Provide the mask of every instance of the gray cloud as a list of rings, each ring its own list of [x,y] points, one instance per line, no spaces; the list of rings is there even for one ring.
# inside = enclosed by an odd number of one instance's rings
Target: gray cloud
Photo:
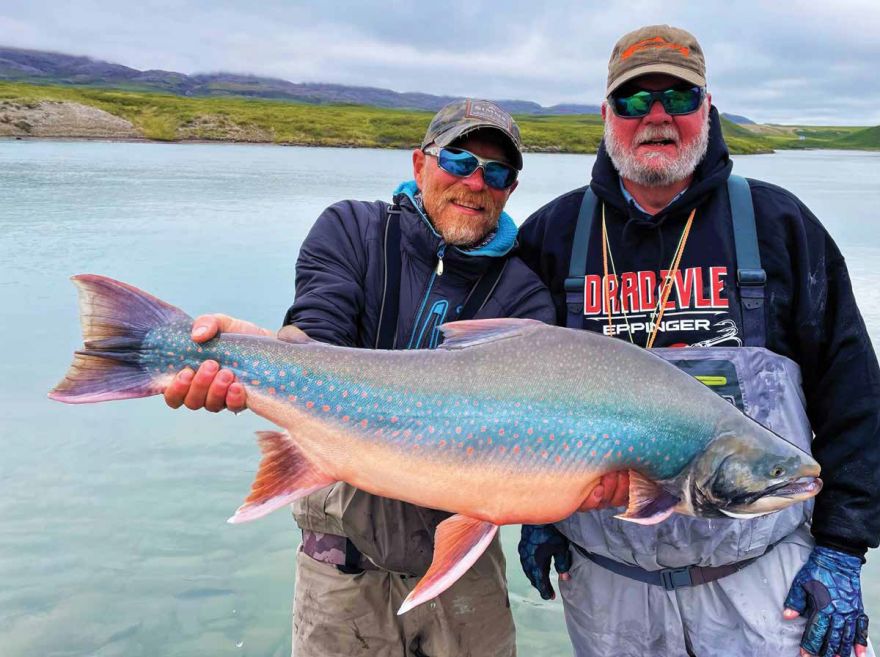
[[[397,90],[535,100],[546,105],[564,102],[598,103],[602,95],[608,54],[618,36],[641,25],[662,22],[680,25],[697,34],[707,54],[712,98],[721,109],[765,122],[874,125],[880,123],[880,97],[872,67],[880,58],[880,4],[872,0],[852,0],[821,6],[801,0],[779,3],[758,1],[685,3],[673,0],[590,3],[564,0],[544,4],[511,0],[502,4],[452,0],[440,3],[341,1],[327,3],[266,1],[249,5],[231,0],[128,0],[72,0],[64,5],[50,0],[12,0],[0,6],[0,42],[8,45],[83,54],[142,69],[159,68],[187,73],[222,71],[252,73],[296,81],[315,81],[385,87]]]

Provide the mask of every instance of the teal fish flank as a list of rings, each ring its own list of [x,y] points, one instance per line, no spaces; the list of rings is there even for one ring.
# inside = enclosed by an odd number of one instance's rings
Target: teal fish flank
[[[438,526],[433,565],[400,613],[442,592],[476,560],[501,524],[556,522],[576,511],[585,501],[594,481],[609,471],[628,470],[630,475],[629,507],[619,516],[634,522],[657,523],[675,512],[711,517],[744,517],[769,512],[815,495],[821,487],[818,465],[810,456],[753,421],[702,384],[647,351],[596,334],[553,327],[529,320],[484,320],[444,324],[445,341],[437,350],[379,351],[334,347],[301,336],[291,343],[260,336],[225,334],[201,345],[190,340],[191,318],[180,310],[129,285],[96,275],[76,276],[85,343],[65,378],[49,396],[71,404],[159,395],[179,370],[213,359],[234,372],[247,390],[249,408],[288,431],[261,433],[264,457],[251,494],[230,521],[252,520],[334,482],[342,480],[372,493],[458,514]]]

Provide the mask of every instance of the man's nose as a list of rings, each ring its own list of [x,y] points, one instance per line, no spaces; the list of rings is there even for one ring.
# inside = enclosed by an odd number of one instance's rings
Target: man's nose
[[[655,100],[650,107],[649,112],[645,115],[644,120],[654,123],[670,122],[672,119],[668,113],[660,100]]]
[[[478,167],[472,174],[462,179],[463,184],[467,186],[470,190],[476,192],[481,191],[486,188],[482,167]]]

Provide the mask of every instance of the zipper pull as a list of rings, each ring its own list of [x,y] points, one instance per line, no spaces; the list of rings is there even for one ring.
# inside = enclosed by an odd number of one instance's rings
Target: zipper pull
[[[438,261],[435,271],[437,276],[442,276],[444,271],[443,259],[445,252],[445,244],[439,248],[437,253]]]

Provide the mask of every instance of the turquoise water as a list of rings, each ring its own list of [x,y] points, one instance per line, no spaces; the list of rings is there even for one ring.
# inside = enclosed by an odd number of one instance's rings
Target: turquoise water
[[[5,657],[44,655],[152,656],[156,655],[289,656],[293,561],[299,533],[285,511],[240,527],[224,523],[247,493],[259,457],[251,434],[268,423],[252,415],[170,412],[158,398],[73,407],[48,401],[44,395],[62,375],[80,340],[74,287],[65,279],[75,273],[102,273],[137,285],[194,314],[219,310],[275,328],[292,299],[294,258],[312,222],[323,207],[341,198],[384,199],[411,170],[410,152],[253,146],[0,141],[0,342],[5,348],[0,364],[0,518],[0,653]],[[794,152],[737,158],[736,172],[772,181],[795,191],[827,225],[847,258],[859,302],[876,345],[880,342],[880,239],[874,217],[880,202],[880,153]],[[515,556],[516,529],[504,529],[521,655],[569,656],[560,603],[543,603],[521,575]],[[586,182],[592,162],[591,156],[527,155],[525,174],[507,209],[518,221],[554,196]],[[880,620],[880,560],[871,559],[864,575],[867,609]]]

